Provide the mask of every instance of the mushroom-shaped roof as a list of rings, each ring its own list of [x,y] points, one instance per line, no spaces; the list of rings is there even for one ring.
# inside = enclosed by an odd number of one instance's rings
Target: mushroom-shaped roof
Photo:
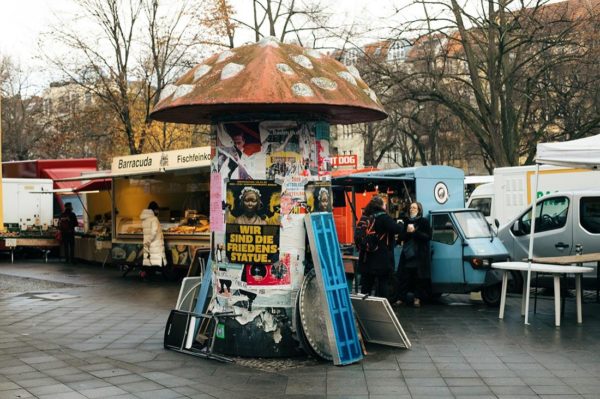
[[[345,66],[339,62],[314,50],[305,49],[297,45],[280,43],[275,38],[266,38],[257,43],[225,51],[209,58],[186,73],[173,85],[169,85],[164,88],[159,102],[150,115],[154,119],[167,122],[188,123],[209,123],[216,117],[252,113],[286,112],[318,114],[331,123],[344,124],[366,122],[384,119],[387,115],[375,94],[360,77],[357,68]]]

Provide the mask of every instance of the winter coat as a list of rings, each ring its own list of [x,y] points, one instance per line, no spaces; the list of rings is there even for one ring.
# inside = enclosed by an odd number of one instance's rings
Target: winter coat
[[[393,250],[395,243],[395,235],[401,233],[404,229],[403,225],[397,223],[386,213],[376,216],[374,227],[378,237],[385,233],[385,237],[381,242],[376,251],[370,252],[361,252],[359,255],[359,269],[362,274],[368,273],[376,275],[386,275],[394,271],[394,255]]]
[[[60,215],[59,222],[59,229],[63,235],[74,235],[75,229],[78,225],[78,221],[75,213],[71,210],[66,210]]]
[[[415,228],[415,232],[409,234],[405,229],[399,236],[399,241],[403,242],[403,249],[401,253],[399,267],[412,267],[416,266],[418,270],[418,277],[422,279],[429,279],[431,276],[431,263],[430,242],[432,233],[429,221],[423,217],[418,217],[412,220],[407,218],[404,222],[405,226],[413,224]],[[414,245],[415,257],[412,259],[406,259],[406,252],[404,246]]]
[[[143,266],[165,266],[167,263],[165,252],[164,239],[160,222],[151,209],[144,209],[141,214],[140,217],[142,221],[143,233]]]

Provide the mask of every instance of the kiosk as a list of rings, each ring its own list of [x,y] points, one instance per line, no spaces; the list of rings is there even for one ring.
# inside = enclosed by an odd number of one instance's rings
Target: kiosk
[[[189,71],[174,84],[166,87],[150,117],[166,122],[211,124],[213,149],[210,179],[210,227],[212,234],[212,296],[207,309],[196,309],[197,313],[229,314],[218,323],[214,350],[227,355],[258,357],[279,357],[297,354],[300,348],[294,336],[296,300],[311,258],[306,253],[305,214],[314,211],[331,212],[331,191],[329,154],[330,124],[369,122],[385,118],[386,114],[375,94],[360,77],[358,71],[316,51],[280,42],[273,38],[265,38],[257,43],[229,50],[211,57]]]

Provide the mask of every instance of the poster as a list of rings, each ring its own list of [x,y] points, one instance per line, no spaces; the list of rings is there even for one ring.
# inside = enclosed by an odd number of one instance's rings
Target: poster
[[[300,140],[300,136],[297,122],[282,121],[280,122],[264,122],[260,124],[261,135],[265,138],[263,148],[264,146],[266,157],[266,173],[267,179],[274,180],[283,178],[289,176],[299,175],[303,173],[304,169],[304,164],[301,153]]]
[[[232,263],[255,264],[263,264],[274,263],[278,260],[279,244],[279,234],[280,216],[279,211],[280,185],[264,180],[236,180],[228,183],[227,190],[226,258]]]
[[[221,175],[224,181],[238,179],[265,179],[265,155],[262,148],[262,143],[258,125],[258,122],[239,122],[237,123],[223,123],[216,126],[216,134],[217,156],[216,169]]]
[[[332,212],[332,196],[331,181],[310,181],[304,185],[305,199],[305,205],[307,212]]]
[[[291,282],[291,272],[290,253],[286,254],[282,254],[279,261],[273,264],[246,264],[242,278],[246,282],[248,287],[267,286],[278,286],[279,289],[283,285],[288,286]]]
[[[222,195],[222,190],[216,189],[211,191],[210,202],[210,224],[212,232],[223,232],[225,227],[224,222],[223,206]],[[221,174],[215,171],[216,172],[211,173],[211,179],[210,183],[211,187],[221,187],[222,183],[222,179]]]
[[[318,212],[332,212],[332,189],[330,181],[319,181],[315,182],[314,189],[314,194],[315,198],[313,211]]]
[[[262,122],[260,125],[261,137],[264,137],[263,142],[263,148],[266,158],[266,177],[273,180],[284,178],[288,176],[316,176],[318,173],[318,166],[317,147],[315,143],[315,124],[302,124],[286,121],[288,122]],[[328,146],[323,151],[324,156],[328,156]]]
[[[331,174],[332,167],[329,154],[329,140],[317,140],[316,145],[318,157],[317,156],[318,164],[318,176],[326,176]]]

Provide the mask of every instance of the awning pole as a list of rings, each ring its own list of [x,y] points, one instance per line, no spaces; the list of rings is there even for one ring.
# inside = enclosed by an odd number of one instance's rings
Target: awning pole
[[[535,181],[534,186],[535,188],[533,193],[532,206],[531,227],[530,234],[528,256],[528,263],[527,278],[525,296],[525,325],[528,325],[529,303],[530,292],[531,272],[531,267],[533,256],[533,246],[535,229],[536,211],[537,196],[539,175],[539,163],[536,163]]]

